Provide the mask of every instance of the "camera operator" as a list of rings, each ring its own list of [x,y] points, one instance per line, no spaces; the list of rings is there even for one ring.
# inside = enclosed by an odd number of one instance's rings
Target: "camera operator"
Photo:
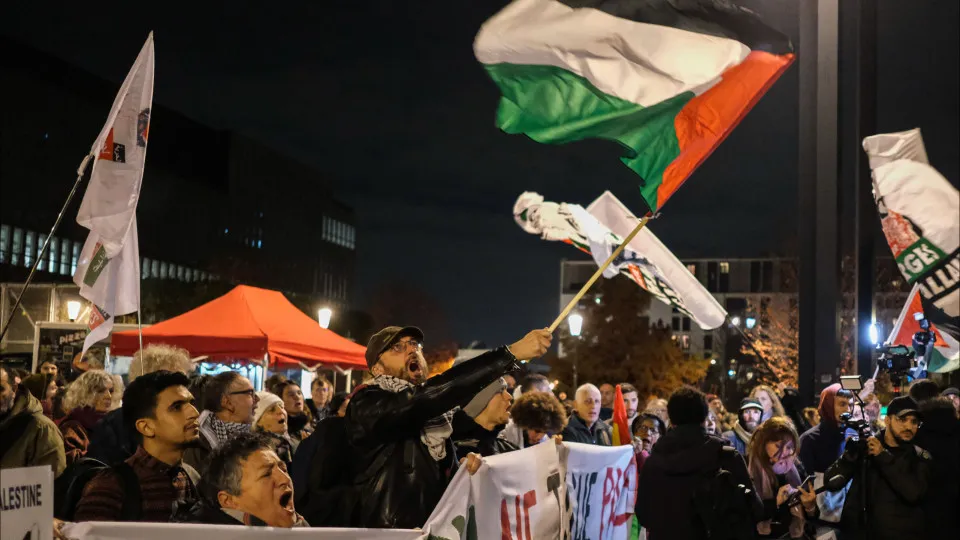
[[[922,502],[930,482],[931,465],[929,453],[911,443],[921,424],[917,402],[907,395],[893,399],[888,406],[887,428],[878,434],[865,439],[847,441],[845,452],[826,472],[827,477],[840,476],[852,480],[852,485],[847,495],[842,514],[841,527],[847,537],[875,540],[922,540],[926,538]]]

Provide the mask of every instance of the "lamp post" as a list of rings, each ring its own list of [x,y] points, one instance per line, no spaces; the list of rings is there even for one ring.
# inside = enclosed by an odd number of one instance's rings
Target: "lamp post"
[[[333,312],[331,309],[326,307],[318,309],[318,321],[321,328],[328,329],[329,327]]]
[[[570,335],[573,337],[579,338],[581,334],[583,321],[583,316],[577,313],[571,313],[568,318],[568,324]],[[578,388],[578,375],[577,364],[578,354],[573,354],[573,385],[574,389]]]
[[[68,318],[71,322],[75,322],[79,315],[81,307],[81,303],[75,300],[67,301],[67,308]]]

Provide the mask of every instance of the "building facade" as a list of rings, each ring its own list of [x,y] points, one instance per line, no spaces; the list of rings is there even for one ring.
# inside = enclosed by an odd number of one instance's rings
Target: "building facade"
[[[673,338],[685,353],[712,360],[708,378],[724,384],[729,378],[747,385],[753,377],[756,359],[754,355],[744,353],[750,341],[757,338],[757,329],[778,327],[786,335],[797,331],[798,317],[798,272],[796,259],[786,258],[692,258],[682,260],[687,268],[728,313],[728,324],[713,330],[704,330],[684,314],[652,297],[648,309],[637,316],[647,318],[651,325],[665,325],[672,330]],[[877,259],[878,282],[883,288],[875,293],[876,321],[881,339],[891,330],[906,300],[908,291],[891,256]],[[561,266],[560,310],[564,308],[598,268],[593,260],[563,260]],[[853,293],[846,293],[837,309],[842,319],[851,319],[855,314]],[[588,293],[580,302],[595,302],[595,296]],[[844,275],[852,273],[845,261]]]
[[[284,291],[299,305],[327,306],[342,314],[351,304],[357,238],[353,211],[334,197],[328,179],[321,172],[243,135],[205,126],[154,102],[144,178],[137,212],[142,280],[166,282],[246,284]],[[75,180],[77,167],[100,131],[120,84],[107,82],[48,55],[5,38],[0,39],[7,107],[0,110],[0,282],[23,283]],[[87,182],[83,183],[67,210],[38,267],[35,283],[63,283],[71,281],[87,231],[74,220]]]

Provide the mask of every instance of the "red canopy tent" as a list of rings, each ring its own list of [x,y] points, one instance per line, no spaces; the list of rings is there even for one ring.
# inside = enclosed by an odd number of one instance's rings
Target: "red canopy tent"
[[[367,369],[364,355],[366,348],[319,326],[318,322],[306,315],[288,301],[280,292],[241,285],[223,296],[176,317],[142,329],[143,344],[163,343],[182,347],[190,352],[192,356],[208,356],[213,359],[222,358],[242,358],[259,359],[268,353],[270,367],[296,367],[302,362],[312,367],[319,364],[350,369]],[[138,331],[114,332],[111,341],[111,354],[123,356],[133,355],[139,348]]]

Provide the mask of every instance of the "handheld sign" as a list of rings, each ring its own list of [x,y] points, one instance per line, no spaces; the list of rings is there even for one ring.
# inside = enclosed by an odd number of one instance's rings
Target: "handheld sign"
[[[49,466],[0,470],[0,540],[52,540],[53,532],[53,474]]]

